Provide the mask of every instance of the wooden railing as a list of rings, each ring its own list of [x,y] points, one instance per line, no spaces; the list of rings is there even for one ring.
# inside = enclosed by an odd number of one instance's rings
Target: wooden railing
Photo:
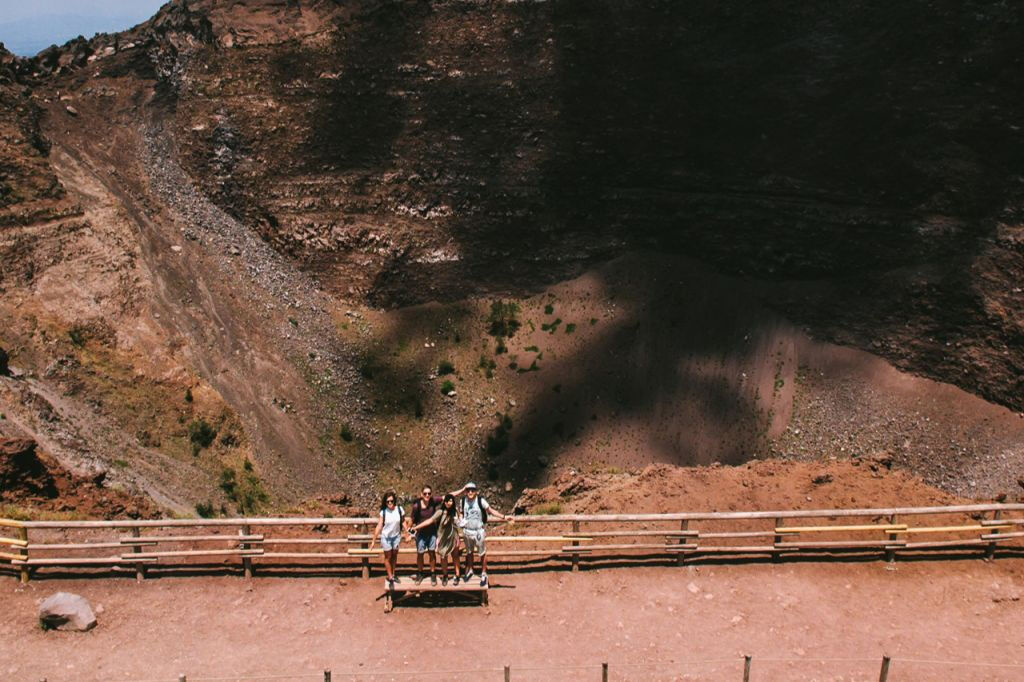
[[[776,560],[793,555],[844,552],[872,552],[894,561],[899,553],[976,548],[981,556],[993,558],[999,548],[1024,554],[1024,504],[980,504],[943,507],[729,512],[693,512],[658,514],[532,515],[515,517],[515,523],[492,529],[487,538],[489,556],[505,562],[542,559],[562,561],[575,571],[582,560],[646,557],[674,557],[679,564],[690,558],[711,555],[765,556]],[[34,570],[50,567],[116,567],[134,571],[140,581],[152,566],[210,566],[211,562],[238,564],[248,578],[257,564],[310,564],[347,566],[369,578],[371,560],[380,557],[380,549],[369,547],[374,518],[225,518],[91,521],[21,521],[0,519],[0,565],[9,564],[26,583]],[[401,554],[416,553],[410,542]],[[553,529],[545,533],[530,532],[530,528]]]

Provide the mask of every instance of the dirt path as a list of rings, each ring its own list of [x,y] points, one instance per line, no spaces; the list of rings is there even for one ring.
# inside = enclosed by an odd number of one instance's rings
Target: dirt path
[[[173,680],[184,671],[190,679],[311,673],[331,668],[335,679],[501,679],[501,666],[511,664],[515,680],[600,680],[599,662],[610,662],[610,679],[702,680],[741,679],[743,653],[754,656],[753,680],[875,680],[883,652],[894,657],[891,680],[1019,680],[1024,668],[989,668],[907,663],[898,659],[1024,662],[1024,616],[1019,599],[1024,587],[1024,561],[960,561],[899,563],[893,571],[882,562],[757,564],[600,569],[573,574],[559,570],[493,575],[490,607],[400,607],[390,615],[383,612],[378,579],[284,578],[191,577],[159,579],[137,584],[129,579],[36,581],[23,588],[10,579],[0,583],[6,608],[0,611],[0,677],[11,680]],[[102,607],[99,626],[88,634],[41,632],[35,625],[35,601],[59,590],[78,592]],[[492,672],[409,675],[414,671],[464,671],[487,669]],[[690,664],[687,660],[728,659],[714,663]],[[386,669],[393,674],[365,676]],[[866,659],[819,662],[815,659]]]

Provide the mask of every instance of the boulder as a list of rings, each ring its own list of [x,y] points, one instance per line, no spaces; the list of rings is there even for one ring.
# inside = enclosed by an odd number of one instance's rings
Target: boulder
[[[97,623],[95,615],[88,601],[84,598],[78,595],[62,592],[58,592],[44,600],[39,606],[38,614],[41,625],[46,629],[66,630],[83,632],[92,629]]]

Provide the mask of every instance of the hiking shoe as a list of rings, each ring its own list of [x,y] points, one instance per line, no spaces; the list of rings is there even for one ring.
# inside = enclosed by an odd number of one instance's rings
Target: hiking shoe
[[[395,585],[395,579],[393,578],[387,578],[387,584],[390,589],[393,589]]]
[[[488,579],[486,574],[481,574],[480,581],[480,586],[483,587],[487,587],[488,583]]]
[[[413,580],[416,584],[420,584],[422,581],[422,576],[417,573],[418,574],[413,574],[412,578]]]
[[[448,577],[446,576],[444,576],[441,582],[442,586],[447,586],[448,582]]]
[[[472,569],[467,569],[464,574],[463,576],[463,580],[466,581],[470,580],[474,575]]]
[[[453,582],[453,586],[458,586],[460,583],[460,577],[459,575],[455,575]]]
[[[430,579],[432,587],[437,585],[437,580],[436,576],[432,575]]]

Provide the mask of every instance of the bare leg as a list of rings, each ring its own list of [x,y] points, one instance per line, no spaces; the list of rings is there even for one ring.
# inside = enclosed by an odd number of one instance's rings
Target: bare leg
[[[481,570],[482,575],[487,573],[487,559],[486,554],[480,556]]]
[[[445,581],[447,580],[448,570],[448,559],[447,555],[441,557],[442,575],[442,580]]]
[[[429,553],[431,573],[432,578],[436,572],[436,551],[430,551]]]
[[[452,556],[454,567],[455,575],[458,576],[461,574],[460,567],[460,552],[457,546],[452,552]]]
[[[394,579],[397,554],[398,551],[392,550],[384,552],[384,560],[385,568],[388,579]]]
[[[423,569],[423,553],[419,552],[417,554],[417,574],[422,577]]]

